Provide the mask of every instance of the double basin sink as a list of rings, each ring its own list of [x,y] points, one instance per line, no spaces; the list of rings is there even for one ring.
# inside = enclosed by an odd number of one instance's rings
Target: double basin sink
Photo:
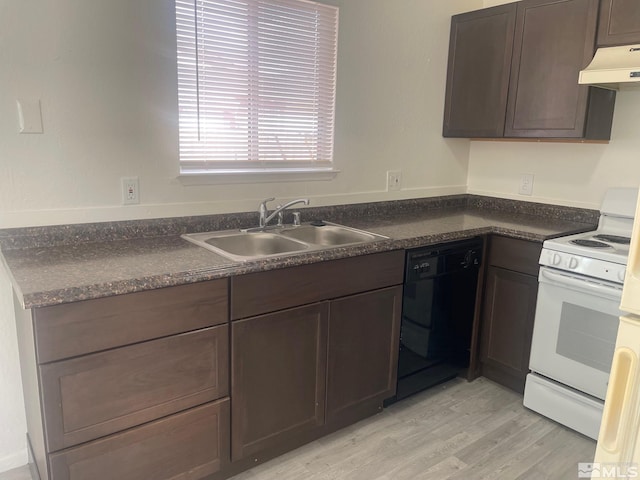
[[[296,226],[269,227],[261,230],[233,230],[187,234],[181,236],[191,242],[236,261],[245,261],[261,259],[268,257],[311,252],[336,247],[350,246],[388,239],[388,237],[336,224],[325,222],[315,222]]]

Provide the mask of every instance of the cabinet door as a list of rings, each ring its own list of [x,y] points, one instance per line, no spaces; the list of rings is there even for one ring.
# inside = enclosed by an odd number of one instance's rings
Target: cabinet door
[[[225,399],[176,414],[151,423],[50,455],[51,480],[172,480],[183,479],[196,480],[208,478],[229,464],[229,400]]]
[[[325,302],[237,321],[232,324],[232,457],[234,461],[253,455],[259,460],[258,453],[263,450],[295,442],[296,437],[324,424],[326,369],[326,350],[328,303]]]
[[[520,392],[524,391],[525,378],[528,370],[538,285],[537,277],[516,272],[497,267],[490,266],[487,272],[483,311],[481,343],[481,358],[483,375],[489,378]]]
[[[328,351],[327,408],[327,423],[352,421],[360,415],[365,416],[370,414],[371,406],[375,408],[381,406],[383,400],[394,395],[396,386],[402,292],[402,287],[399,286],[345,298],[332,302],[330,307]]]
[[[504,128],[516,9],[515,3],[452,16],[443,133],[444,137],[502,137]]]
[[[636,0],[601,0],[600,13],[600,17],[597,42],[598,46],[611,46],[629,44],[640,44],[640,1]]]
[[[589,87],[578,85],[579,71],[591,61],[595,48],[595,40],[598,6],[598,0],[524,0],[518,3],[513,55],[505,131],[505,137],[545,137],[578,138],[585,136]]]

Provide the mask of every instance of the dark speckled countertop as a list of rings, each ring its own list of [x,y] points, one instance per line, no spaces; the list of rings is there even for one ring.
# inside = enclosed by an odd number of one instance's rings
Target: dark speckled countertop
[[[595,229],[599,212],[587,210],[465,195],[438,198],[309,209],[303,210],[303,221],[319,218],[384,235],[391,239],[355,246],[337,248],[247,262],[234,262],[180,238],[180,233],[252,226],[258,220],[253,213],[96,224],[0,230],[0,244],[5,265],[8,270],[18,298],[25,308],[33,308],[189,283],[242,274],[390,250],[409,248],[494,233],[516,238],[541,242],[545,239]]]

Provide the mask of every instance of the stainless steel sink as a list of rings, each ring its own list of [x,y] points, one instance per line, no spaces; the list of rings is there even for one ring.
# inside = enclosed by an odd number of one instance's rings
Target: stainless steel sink
[[[303,225],[280,231],[281,235],[306,242],[311,244],[325,246],[336,246],[366,242],[372,241],[376,239],[375,235],[370,233],[332,224],[327,224],[322,226],[310,225]]]
[[[261,232],[223,231],[221,232],[209,232],[198,234],[191,234],[183,235],[183,238],[235,260],[242,261],[253,258],[259,258],[304,251],[310,249],[307,244],[277,234]]]
[[[305,224],[298,226],[288,226],[272,228],[267,231],[242,231],[238,230],[198,233],[181,235],[187,240],[233,260],[240,261],[256,260],[263,258],[309,252],[342,246],[359,244],[388,239],[387,237],[340,225],[322,222],[321,224]]]

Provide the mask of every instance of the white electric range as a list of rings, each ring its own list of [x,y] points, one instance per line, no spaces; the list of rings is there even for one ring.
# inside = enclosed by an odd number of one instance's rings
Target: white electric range
[[[524,399],[525,406],[595,439],[598,434],[617,333],[620,302],[638,193],[638,189],[618,189],[608,189],[601,208],[601,214],[597,230],[544,241],[540,259],[539,287],[530,361],[530,373],[527,377]]]

